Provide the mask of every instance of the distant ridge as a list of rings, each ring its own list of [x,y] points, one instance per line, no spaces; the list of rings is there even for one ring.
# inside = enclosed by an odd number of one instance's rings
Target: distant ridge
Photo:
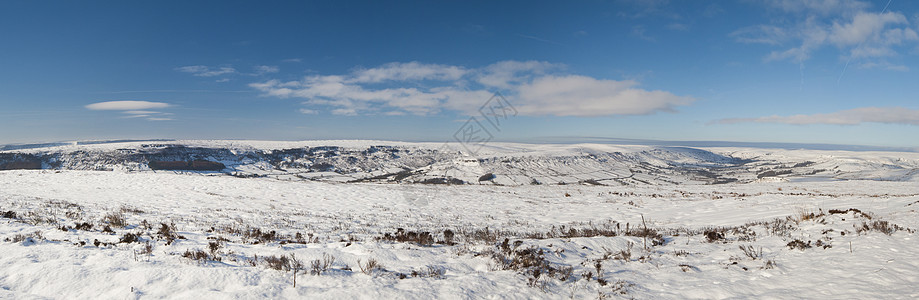
[[[499,141],[504,142],[531,144],[569,144],[592,143],[618,145],[667,146],[678,147],[723,147],[803,150],[830,150],[853,151],[915,152],[919,154],[919,147],[899,147],[883,146],[813,143],[754,142],[724,141],[676,141],[645,139],[635,139],[604,137],[553,137],[549,136],[531,139]],[[69,145],[88,145],[135,142],[175,142],[181,140],[175,139],[115,139],[111,140],[95,140],[37,143],[0,145],[0,151],[53,147]],[[410,142],[427,143],[436,143],[444,141],[418,141],[410,141]],[[244,139],[235,140],[231,139],[227,141],[248,141]]]
[[[109,140],[83,141],[61,142],[41,143],[19,144],[0,145],[0,151],[19,150],[24,149],[43,148],[70,145],[88,145],[103,144],[116,143],[139,142],[152,142],[177,141],[173,139],[121,139],[119,140]]]
[[[636,185],[663,185],[747,183],[764,180],[808,180],[813,181],[858,180],[907,181],[919,180],[919,152],[885,152],[863,148],[857,150],[804,150],[800,147],[790,150],[706,143],[706,147],[690,147],[683,144],[653,145],[634,140],[616,140],[620,143],[532,144],[492,142],[472,152],[459,144],[425,143],[361,140],[276,141],[212,140],[117,140],[21,145],[15,146],[16,150],[0,151],[0,170],[32,169],[136,172],[177,171],[202,171],[246,178],[260,177],[294,181],[368,182],[389,183],[533,185],[547,184]]]
[[[875,151],[898,152],[919,152],[919,148],[860,145],[834,144],[818,143],[793,143],[771,142],[747,142],[725,141],[674,141],[643,139],[634,139],[599,137],[546,137],[545,143],[558,143],[562,144],[575,143],[586,143],[584,142],[628,145],[671,146],[698,147],[723,147],[756,148],[786,149],[791,150],[797,149],[812,150],[831,150],[854,151]]]

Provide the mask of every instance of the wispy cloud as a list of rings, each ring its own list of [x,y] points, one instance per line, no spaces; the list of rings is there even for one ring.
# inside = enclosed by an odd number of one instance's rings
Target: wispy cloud
[[[119,110],[132,111],[150,109],[166,108],[171,106],[170,104],[161,102],[137,101],[108,101],[106,102],[100,102],[87,105],[85,107],[91,110]]]
[[[864,69],[882,69],[892,71],[896,71],[905,72],[910,71],[908,67],[904,65],[893,64],[886,61],[880,61],[878,62],[869,62],[863,63],[858,65],[859,68]]]
[[[468,72],[462,67],[432,64],[423,64],[416,62],[410,62],[408,63],[391,63],[379,67],[367,69],[359,69],[355,71],[349,81],[353,83],[378,83],[386,81],[404,81],[427,80],[448,81],[457,80]]]
[[[647,30],[646,29],[643,25],[636,25],[634,26],[633,26],[631,34],[636,37],[640,38],[640,39],[652,42],[656,42],[655,38],[646,34]]]
[[[867,2],[847,0],[773,0],[764,2],[767,6],[786,14],[773,23],[741,28],[728,35],[738,42],[763,44],[781,48],[770,52],[764,57],[768,61],[778,61],[787,60],[798,63],[809,60],[814,52],[826,47],[838,48],[840,58],[845,61],[859,60],[864,63],[877,63],[881,58],[897,56],[902,50],[914,47],[919,41],[919,34],[911,27],[908,19],[900,12],[887,11],[887,6],[879,11],[869,11],[871,5]]]
[[[711,3],[702,11],[701,15],[705,17],[710,18],[719,15],[724,12],[724,10],[721,6],[716,3]]]
[[[772,116],[753,118],[733,118],[717,120],[713,123],[726,124],[747,123],[751,122],[756,123],[772,123],[802,125],[818,124],[841,125],[858,125],[864,123],[875,123],[896,124],[919,125],[919,110],[915,110],[901,107],[865,107],[836,112],[805,115],[804,114],[788,116]]]
[[[120,111],[123,115],[119,118],[143,118],[152,121],[159,121],[172,120],[171,118],[163,117],[171,114],[151,110],[154,109],[163,109],[171,107],[171,104],[161,102],[139,101],[107,101],[105,102],[100,102],[87,105],[84,107],[90,110],[113,111]]]
[[[870,5],[862,1],[850,0],[765,0],[764,2],[769,6],[786,12],[797,13],[807,13],[821,15],[835,15],[844,14],[867,9]]]
[[[255,75],[261,75],[273,73],[278,73],[280,70],[280,68],[276,66],[260,65],[259,65],[255,67]]]
[[[665,91],[651,91],[639,88],[640,83],[630,80],[618,81],[564,73],[564,66],[541,61],[503,61],[487,66],[473,69],[457,66],[418,63],[391,63],[370,69],[358,68],[347,74],[309,76],[297,81],[270,80],[249,85],[269,97],[307,99],[302,103],[307,106],[301,113],[312,114],[324,108],[333,114],[342,115],[380,114],[393,115],[409,114],[430,115],[446,110],[475,114],[482,102],[490,98],[494,90],[501,90],[522,115],[586,116],[641,115],[664,111],[675,111],[675,107],[690,104],[694,98],[678,96]]]
[[[123,113],[127,114],[136,115],[146,115],[159,113],[155,111],[141,110],[132,110],[130,111],[124,111]]]
[[[565,46],[565,45],[554,41],[534,36],[531,35],[517,34],[517,36],[524,38],[541,42],[546,43],[552,44],[560,46]]]
[[[675,6],[668,0],[621,0],[617,1],[622,5],[623,10],[618,13],[618,16],[626,18],[636,19],[654,16],[675,19],[682,19],[681,15],[673,10]]]
[[[677,23],[675,22],[668,25],[667,28],[676,31],[689,31],[690,27],[689,25],[682,23]]]
[[[787,41],[789,37],[785,29],[777,26],[767,25],[757,25],[755,26],[747,27],[736,30],[728,35],[737,41],[743,43],[757,44],[780,45]]]
[[[117,91],[99,92],[99,94],[129,94],[152,93],[251,93],[254,91],[248,90],[176,90],[162,89],[160,90],[139,90]]]
[[[554,76],[550,75],[538,78],[529,83],[523,84],[518,88],[519,98],[524,100],[524,105],[519,106],[518,110],[525,115],[589,116],[620,115],[644,115],[662,111],[674,112],[676,106],[690,104],[694,99],[687,97],[680,97],[664,91],[650,91],[636,88],[638,82],[629,80],[621,81],[596,79],[591,77],[576,75]]]
[[[194,76],[203,77],[213,77],[217,76],[237,73],[236,69],[231,67],[211,67],[200,65],[194,65],[192,66],[185,66],[176,68],[175,70],[180,72],[189,73]]]

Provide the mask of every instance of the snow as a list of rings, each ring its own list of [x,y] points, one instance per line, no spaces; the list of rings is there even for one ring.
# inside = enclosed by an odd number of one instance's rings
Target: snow
[[[480,298],[508,299],[633,298],[643,299],[804,298],[855,298],[914,299],[919,297],[919,235],[919,186],[915,181],[916,153],[775,150],[727,148],[712,148],[703,153],[695,149],[671,149],[654,158],[661,164],[698,162],[690,157],[714,155],[746,159],[768,156],[787,164],[813,160],[815,168],[846,168],[843,176],[829,175],[754,178],[742,183],[717,184],[549,185],[427,185],[396,183],[364,183],[264,178],[237,178],[219,173],[61,170],[0,171],[0,213],[15,212],[15,218],[0,217],[0,299],[288,298],[353,299],[457,299]],[[641,153],[661,148],[643,146],[494,144],[481,157],[542,157],[571,154]],[[544,274],[531,284],[532,269],[503,269],[495,258],[506,236],[513,251],[535,247],[551,268],[573,268],[569,277]],[[200,146],[242,149],[276,149],[334,144],[360,149],[372,145],[393,145],[382,141],[297,142],[197,141]],[[444,241],[446,228],[456,233],[455,244],[422,245],[383,239],[398,230],[431,232],[435,241]],[[616,236],[539,236],[562,228],[619,228]],[[270,269],[263,258],[293,254],[307,265],[298,272]],[[655,246],[652,239],[622,233],[626,226],[635,231],[646,226],[661,233],[664,243]],[[310,275],[310,263],[326,254],[335,257],[334,265],[320,275]],[[488,171],[478,164],[460,160],[450,166],[458,176]],[[187,250],[211,253],[209,243],[222,239],[213,259],[195,260],[182,256]],[[124,215],[126,226],[110,226],[114,233],[104,232],[106,215]],[[244,233],[256,228],[263,232],[276,231],[276,237],[260,242]],[[858,229],[882,220],[899,229],[888,234],[876,229]],[[181,237],[171,242],[156,233],[165,223]],[[364,274],[359,266],[373,258],[385,269]],[[487,228],[500,237],[490,242],[473,234]],[[709,242],[704,231],[721,230],[726,239]],[[138,145],[133,143],[92,145],[116,150]],[[140,235],[140,242],[118,243],[128,232]],[[813,245],[810,249],[791,249],[788,244],[796,240]],[[574,166],[576,173],[591,174],[592,165]],[[299,233],[310,240],[304,243],[286,243]],[[90,230],[72,228],[83,221],[94,225]],[[762,252],[751,258],[740,246]],[[579,181],[599,175],[572,175]],[[531,165],[525,170],[538,171],[544,165]],[[434,270],[443,274],[411,276]],[[410,147],[440,147],[406,143]],[[144,254],[147,242],[153,251]]]

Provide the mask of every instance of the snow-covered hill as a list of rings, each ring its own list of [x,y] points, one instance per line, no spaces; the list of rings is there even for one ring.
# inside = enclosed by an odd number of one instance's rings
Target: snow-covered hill
[[[629,299],[845,298],[870,299],[914,299],[919,296],[914,280],[919,277],[919,235],[919,185],[912,183],[856,180],[825,182],[755,182],[747,184],[646,186],[528,185],[523,186],[354,184],[141,172],[19,170],[0,172],[0,299],[471,299]]]
[[[548,184],[637,185],[702,184],[742,183],[765,180],[838,180],[861,179],[907,181],[919,179],[919,153],[905,152],[872,152],[679,147],[667,146],[632,146],[597,144],[552,144],[548,145],[491,143],[472,155],[457,144],[415,143],[380,141],[316,141],[294,142],[250,141],[134,141],[130,142],[50,144],[0,151],[0,169],[14,169],[28,166],[59,170],[93,170],[131,172],[151,172],[150,162],[203,160],[222,163],[226,168],[216,173],[245,177],[266,177],[285,180],[317,180],[321,181],[481,184],[515,185]]]
[[[153,141],[41,145],[0,151],[0,170],[0,183],[0,299],[571,299],[688,299],[788,298],[917,299],[919,272],[919,193],[917,153],[676,147],[666,146],[489,144],[473,155],[453,145],[370,141],[261,142],[257,141]],[[217,171],[165,171],[164,167],[223,168]]]

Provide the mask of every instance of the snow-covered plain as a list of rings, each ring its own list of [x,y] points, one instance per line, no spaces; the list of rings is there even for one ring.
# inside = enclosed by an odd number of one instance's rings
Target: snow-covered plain
[[[714,185],[687,180],[680,184],[429,185],[386,182],[356,183],[271,178],[239,178],[218,173],[156,172],[145,170],[88,171],[60,169],[0,171],[0,298],[20,299],[251,298],[368,298],[430,299],[507,298],[515,299],[654,298],[846,298],[913,299],[919,297],[919,182],[915,178],[916,153],[802,151],[709,148],[710,152],[740,159],[774,157],[783,162],[810,161],[813,169],[834,169],[838,172],[800,172]],[[513,157],[525,152],[556,155],[648,151],[649,147],[534,145],[497,145],[479,155]],[[291,256],[304,263],[302,268],[289,270]],[[249,143],[244,146],[278,147],[268,142]],[[315,146],[319,143],[282,145],[282,148]],[[413,147],[434,147],[439,145],[404,144]],[[215,142],[211,147],[226,147],[226,143]],[[387,142],[370,142],[353,147]]]

